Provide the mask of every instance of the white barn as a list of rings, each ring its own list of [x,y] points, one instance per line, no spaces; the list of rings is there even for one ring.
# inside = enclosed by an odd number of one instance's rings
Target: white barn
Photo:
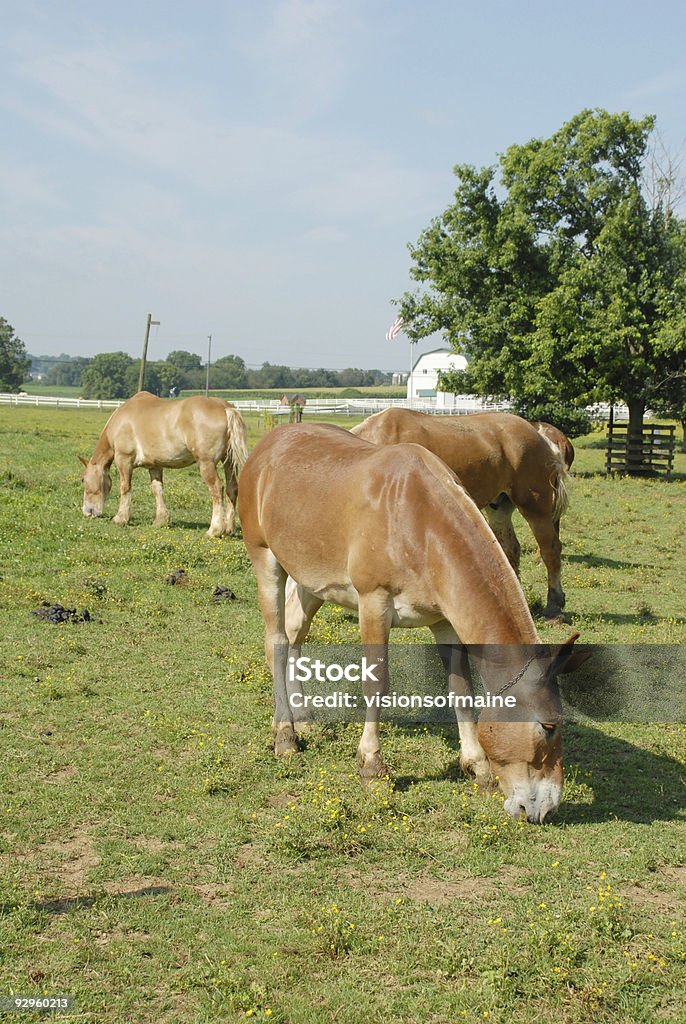
[[[437,387],[439,372],[453,369],[462,370],[466,368],[467,364],[465,357],[446,348],[442,348],[423,353],[418,357],[412,368],[412,372],[408,379],[407,388],[407,396],[409,400],[424,398],[435,398],[437,407],[450,407],[456,404],[455,400],[456,396],[438,391]]]

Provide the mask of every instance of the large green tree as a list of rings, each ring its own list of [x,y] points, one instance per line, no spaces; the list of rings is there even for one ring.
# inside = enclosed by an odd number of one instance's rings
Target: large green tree
[[[121,352],[101,353],[95,356],[90,365],[84,370],[82,378],[83,396],[87,398],[100,399],[114,399],[127,398],[135,392],[137,386],[134,382],[134,375],[131,368],[134,367],[134,361],[128,354]]]
[[[0,391],[18,391],[28,374],[30,363],[24,344],[16,335],[13,328],[4,318],[0,317]]]
[[[593,400],[626,401],[632,430],[637,429],[660,381],[684,364],[686,337],[674,328],[682,320],[686,299],[686,252],[683,223],[659,202],[650,204],[640,184],[654,118],[632,119],[629,115],[585,110],[568,122],[553,136],[510,147],[500,158],[498,169],[457,165],[455,201],[428,227],[410,250],[414,263],[410,272],[421,288],[402,297],[400,308],[409,336],[418,339],[440,329],[469,360],[468,373],[443,380],[443,388],[523,399],[586,402]]]
[[[212,365],[210,371],[210,386],[214,389],[242,389],[248,387],[248,376],[244,360],[239,356],[231,354],[218,358]]]

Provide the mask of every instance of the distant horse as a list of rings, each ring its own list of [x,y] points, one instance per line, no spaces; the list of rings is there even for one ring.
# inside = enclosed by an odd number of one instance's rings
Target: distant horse
[[[233,532],[238,473],[247,457],[246,428],[241,416],[231,404],[214,397],[195,396],[179,401],[163,400],[147,392],[140,392],[120,406],[107,421],[90,460],[79,457],[85,468],[82,479],[84,484],[83,515],[100,517],[111,488],[110,466],[114,460],[120,476],[120,504],[113,522],[125,526],[130,519],[132,470],[138,466],[149,469],[152,490],[156,503],[155,526],[166,526],[170,519],[163,495],[163,470],[186,467],[196,462],[212,497],[212,516],[208,537]],[[224,490],[216,470],[218,462],[224,466],[228,502],[225,510]]]
[[[334,426],[303,424],[282,427],[266,435],[254,449],[240,476],[238,507],[246,547],[257,576],[259,605],[265,622],[265,652],[274,678],[275,714],[273,723],[277,756],[297,751],[298,716],[293,714],[294,685],[288,677],[289,658],[306,637],[312,618],[325,600],[358,610],[364,651],[378,666],[378,683],[363,682],[364,696],[384,692],[388,684],[388,641],[391,626],[431,628],[447,668],[451,692],[463,696],[472,690],[464,644],[499,645],[480,671],[488,694],[511,689],[524,713],[519,721],[503,721],[496,710],[483,710],[477,726],[470,711],[457,710],[462,766],[480,778],[497,776],[510,814],[541,822],[560,805],[563,777],[558,672],[572,670],[583,656],[572,651],[574,636],[551,654],[542,647],[516,575],[478,509],[452,471],[435,455],[414,443],[378,448]],[[386,775],[379,742],[379,701],[366,703],[365,723],[357,755],[363,782]]]
[[[559,448],[566,465],[567,469],[571,468],[575,455],[575,451],[571,442],[563,432],[553,425],[542,421],[531,421],[531,425],[535,427],[540,434]]]
[[[438,456],[455,472],[471,497],[485,513],[492,528],[515,570],[519,573],[520,545],[512,525],[512,514],[516,506],[527,521],[536,539],[548,576],[547,603],[543,614],[549,618],[559,618],[565,603],[565,595],[561,585],[561,545],[559,537],[559,520],[567,505],[567,469],[558,447],[522,418],[506,413],[481,413],[457,417],[434,416],[406,409],[391,408],[375,414],[353,428],[351,432],[376,444],[418,443]]]

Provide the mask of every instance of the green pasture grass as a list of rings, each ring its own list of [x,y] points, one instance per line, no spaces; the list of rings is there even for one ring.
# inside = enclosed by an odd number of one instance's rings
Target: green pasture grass
[[[77,398],[81,396],[82,390],[81,386],[55,385],[47,385],[40,381],[31,381],[23,384],[21,390],[30,395],[35,395],[49,397],[64,397]]]
[[[76,995],[75,1019],[90,1024],[198,1024],[255,1020],[294,1024],[395,1020],[404,1024],[684,1022],[686,847],[685,806],[686,730],[683,724],[566,726],[566,788],[562,807],[551,825],[531,826],[507,818],[500,796],[480,792],[458,772],[456,729],[383,727],[384,754],[396,783],[362,791],[354,763],[359,726],[316,726],[300,756],[277,762],[270,750],[271,683],[264,662],[254,579],[240,537],[210,541],[208,495],[195,468],[165,475],[172,527],[156,531],[146,472],[134,474],[133,524],[124,530],[112,525],[117,486],[101,521],[82,518],[79,454],[91,454],[106,413],[0,407],[0,616],[3,674],[0,709],[0,993]],[[538,623],[545,641],[563,640],[573,627],[588,642],[684,643],[683,517],[686,459],[677,457],[678,478],[671,482],[604,478],[600,434],[579,442],[570,510],[563,524],[564,575],[571,625]],[[312,638],[322,644],[356,639],[355,618],[336,608],[324,608],[313,624]],[[524,588],[535,609],[543,595],[544,576],[525,525],[520,523]],[[54,625],[30,615],[44,601],[91,611],[92,622]],[[218,583],[232,588],[237,600],[215,605],[211,593]],[[171,587],[164,578],[179,566],[187,572],[186,584]],[[249,418],[251,445],[265,427],[258,417]]]

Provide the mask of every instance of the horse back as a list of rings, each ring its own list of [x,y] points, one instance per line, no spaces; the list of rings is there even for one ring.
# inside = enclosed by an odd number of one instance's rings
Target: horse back
[[[482,507],[502,493],[507,493],[530,477],[535,481],[542,472],[548,478],[554,467],[548,445],[532,426],[519,417],[505,413],[480,413],[459,417],[432,416],[412,410],[390,409],[374,415],[353,429],[357,435],[378,444],[417,443],[437,455],[458,477],[477,504]]]

